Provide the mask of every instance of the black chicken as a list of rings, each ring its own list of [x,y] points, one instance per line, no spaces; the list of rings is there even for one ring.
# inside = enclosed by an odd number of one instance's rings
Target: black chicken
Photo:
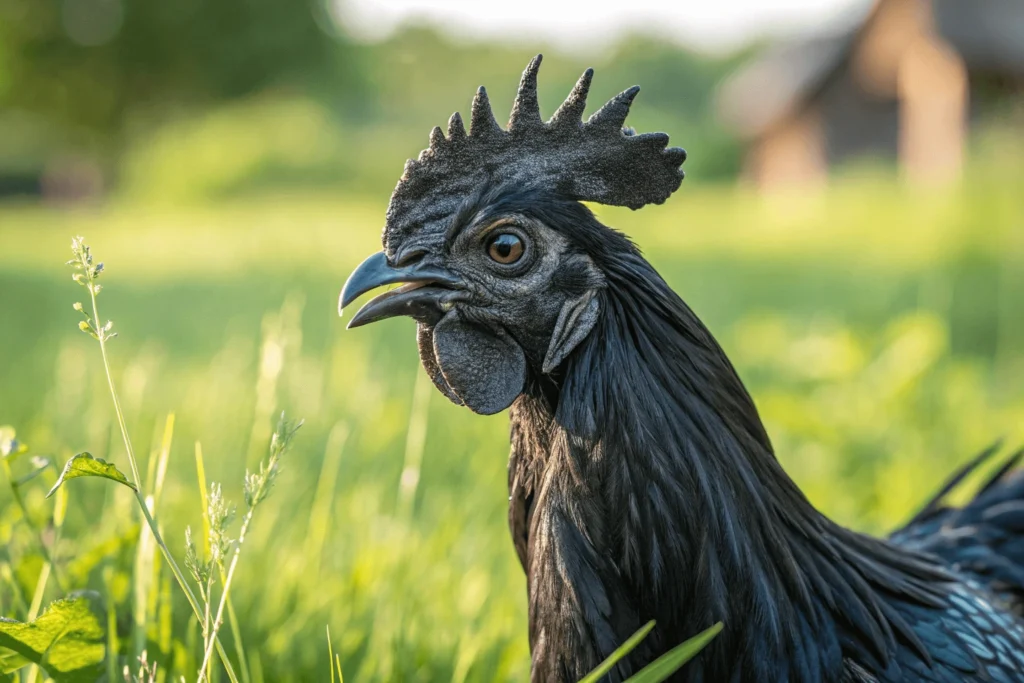
[[[715,339],[624,235],[599,223],[581,200],[636,208],[665,201],[680,185],[685,154],[660,133],[638,135],[622,126],[638,87],[626,90],[582,122],[592,71],[586,71],[549,123],[541,121],[537,100],[538,56],[524,72],[507,131],[497,126],[483,87],[475,96],[469,134],[458,113],[430,134],[430,147],[407,164],[387,211],[382,251],[370,257],[347,279],[340,306],[383,284],[407,283],[370,301],[351,319],[350,328],[401,314],[417,319],[420,360],[439,390],[454,402],[486,415],[511,408],[510,521],[516,551],[527,575],[533,681],[577,681],[650,618],[658,627],[607,679],[620,681],[672,646],[721,620],[724,632],[675,677],[680,681],[729,682],[1024,681],[1024,479],[1009,475],[1011,462],[963,510],[942,507],[943,491],[918,517],[888,540],[867,537],[836,525],[813,508],[780,466],[751,398]]]

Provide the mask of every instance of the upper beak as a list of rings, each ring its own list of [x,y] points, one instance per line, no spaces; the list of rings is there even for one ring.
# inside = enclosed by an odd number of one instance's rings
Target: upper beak
[[[350,329],[383,319],[401,315],[408,315],[422,322],[434,324],[449,310],[454,302],[463,298],[465,294],[462,281],[450,272],[421,260],[407,266],[394,267],[389,265],[383,251],[372,255],[364,261],[351,273],[342,290],[339,300],[339,316],[343,309],[363,294],[384,285],[398,283],[407,283],[407,285],[377,296],[362,307],[347,325]]]

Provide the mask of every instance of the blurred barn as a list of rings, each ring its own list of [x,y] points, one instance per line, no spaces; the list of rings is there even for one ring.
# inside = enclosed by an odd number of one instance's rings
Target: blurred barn
[[[863,156],[896,159],[906,176],[915,181],[940,182],[955,178],[960,172],[966,137],[972,125],[997,114],[1024,91],[1024,0],[876,0],[870,10],[844,31],[778,46],[745,66],[725,81],[718,94],[719,111],[727,125],[744,141],[744,178],[762,187],[811,184],[823,181],[832,167]]]

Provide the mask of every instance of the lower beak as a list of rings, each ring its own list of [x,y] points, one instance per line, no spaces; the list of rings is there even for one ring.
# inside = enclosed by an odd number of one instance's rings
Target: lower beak
[[[339,300],[339,312],[363,294],[386,284],[405,283],[402,287],[387,292],[372,299],[360,309],[347,325],[350,329],[391,317],[404,315],[429,324],[436,324],[455,302],[464,298],[465,294],[461,280],[448,271],[419,261],[413,265],[401,267],[391,267],[382,251],[370,256],[351,273],[342,290]]]

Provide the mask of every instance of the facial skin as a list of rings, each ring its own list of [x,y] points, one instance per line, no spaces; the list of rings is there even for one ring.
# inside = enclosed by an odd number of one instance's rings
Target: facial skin
[[[542,194],[508,189],[488,192],[466,203],[441,230],[412,234],[369,258],[349,277],[339,303],[344,307],[361,294],[386,283],[410,283],[369,301],[354,317],[348,327],[355,327],[389,317],[406,314],[419,322],[418,338],[422,363],[440,390],[453,401],[485,414],[503,411],[521,393],[529,374],[542,375],[553,372],[590,330],[599,315],[596,293],[605,282],[592,260],[565,235],[546,223],[537,207],[548,201]]]
[[[438,388],[453,401],[485,415],[506,409],[522,393],[526,384],[554,374],[598,321],[605,280],[595,262],[602,250],[593,248],[604,239],[632,251],[627,239],[599,225],[580,201],[635,208],[664,202],[681,184],[686,151],[669,145],[664,133],[638,133],[623,126],[639,87],[626,88],[583,121],[594,70],[587,69],[548,122],[541,119],[536,80],[543,56],[537,54],[523,73],[506,130],[497,124],[485,88],[479,88],[472,102],[469,130],[457,111],[448,121],[447,134],[438,126],[431,131],[429,147],[407,162],[386,211],[383,251],[369,258],[348,278],[339,305],[345,307],[360,295],[385,284],[406,283],[403,287],[373,299],[352,318],[349,328],[403,314],[417,319],[420,359]]]

